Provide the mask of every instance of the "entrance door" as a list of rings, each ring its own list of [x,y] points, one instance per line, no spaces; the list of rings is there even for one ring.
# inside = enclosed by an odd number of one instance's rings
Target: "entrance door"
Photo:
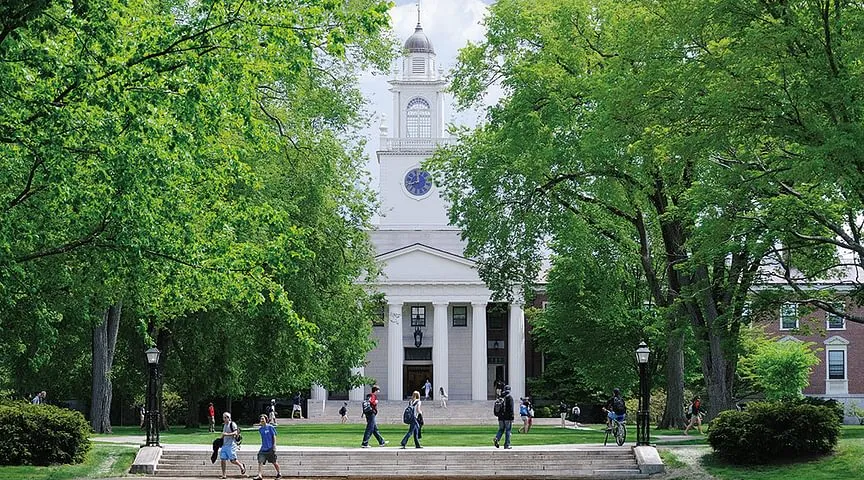
[[[433,366],[431,365],[406,365],[404,368],[403,398],[409,398],[415,390],[421,393],[421,397],[423,394],[423,386],[427,378],[432,382],[433,374]]]

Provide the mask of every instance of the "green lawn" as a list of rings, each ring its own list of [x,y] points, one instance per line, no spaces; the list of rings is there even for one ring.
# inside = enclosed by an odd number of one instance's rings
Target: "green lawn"
[[[753,467],[745,467],[731,466],[719,461],[711,454],[703,458],[703,467],[712,475],[722,480],[789,480],[796,479],[819,480],[858,479],[864,478],[864,443],[860,440],[841,440],[835,454],[803,462]]]
[[[277,427],[278,436],[277,446],[315,446],[348,447],[360,446],[366,424],[297,424],[281,425]],[[423,429],[421,442],[426,446],[489,446],[498,428],[493,426],[427,425]],[[605,435],[597,424],[593,430],[575,430],[549,426],[536,426],[527,434],[513,433],[513,445],[575,444],[594,443],[602,443]],[[206,427],[191,431],[181,427],[176,427],[161,433],[160,443],[171,444],[209,444],[216,438],[216,434],[208,433]],[[399,443],[407,430],[405,425],[379,425],[379,430],[384,438],[394,445]],[[260,445],[260,438],[256,428],[243,426],[244,445]],[[143,433],[136,427],[116,427],[111,435],[93,435],[95,437],[136,435],[143,439]],[[635,442],[635,429],[630,434]]]
[[[138,448],[95,443],[85,462],[78,465],[68,465],[45,467],[23,466],[0,466],[0,480],[62,480],[100,478],[116,476],[122,476],[128,472]]]

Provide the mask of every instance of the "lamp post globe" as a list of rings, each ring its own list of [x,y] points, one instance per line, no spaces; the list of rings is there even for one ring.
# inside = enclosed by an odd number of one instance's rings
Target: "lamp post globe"
[[[145,415],[146,437],[146,446],[160,446],[159,439],[160,434],[158,425],[159,419],[159,402],[157,398],[157,388],[158,366],[160,352],[157,348],[153,347],[145,351],[145,355],[149,368],[146,407]]]
[[[637,446],[645,446],[650,445],[650,387],[647,372],[647,367],[650,357],[650,349],[643,340],[639,345],[635,352],[637,363],[639,367],[639,384],[640,388],[639,405],[639,409],[637,415]]]

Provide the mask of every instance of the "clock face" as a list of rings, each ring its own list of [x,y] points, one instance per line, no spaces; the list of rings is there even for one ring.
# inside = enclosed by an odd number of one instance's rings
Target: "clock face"
[[[432,182],[430,174],[427,172],[418,168],[413,168],[407,172],[404,178],[404,185],[406,189],[410,194],[418,197],[426,195],[430,190],[432,186]]]

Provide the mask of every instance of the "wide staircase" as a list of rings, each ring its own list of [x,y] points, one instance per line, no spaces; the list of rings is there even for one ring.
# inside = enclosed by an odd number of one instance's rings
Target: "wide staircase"
[[[627,479],[650,478],[641,472],[632,447],[575,446],[517,447],[511,450],[487,448],[449,448],[445,447],[401,450],[397,447],[375,447],[368,449],[318,449],[310,448],[277,450],[283,477],[300,478],[378,479],[382,478],[419,479],[587,479]],[[211,464],[208,450],[170,450],[163,451],[155,476],[185,478],[212,478],[221,476],[219,462]],[[242,451],[238,458],[249,467],[246,477],[253,477],[257,471],[255,451]],[[227,478],[241,478],[236,466],[228,465]],[[272,478],[275,474],[271,465],[265,465],[265,478]]]
[[[456,400],[447,402],[447,408],[442,408],[439,402],[434,400],[422,401],[421,407],[425,424],[497,424],[497,420],[492,413],[494,401],[482,401]],[[338,412],[344,401],[329,401],[323,402],[310,400],[307,405],[307,422],[335,423],[340,417]],[[377,417],[377,423],[388,424],[401,424],[403,411],[408,402],[381,400],[379,404],[379,413]],[[364,423],[365,421],[361,416],[361,402],[348,402],[349,416],[350,423]]]

